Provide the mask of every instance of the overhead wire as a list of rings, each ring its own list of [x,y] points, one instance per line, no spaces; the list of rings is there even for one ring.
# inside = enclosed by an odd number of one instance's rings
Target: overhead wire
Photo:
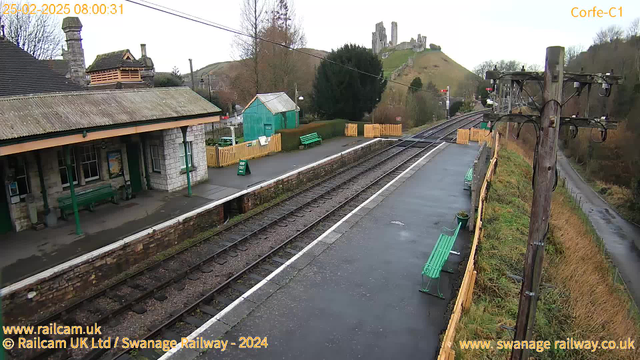
[[[377,75],[358,69],[354,67],[331,60],[316,54],[310,53],[294,47],[271,40],[245,33],[239,30],[208,20],[167,7],[143,0],[124,0],[127,2],[141,6],[170,15],[225,31],[241,36],[247,37],[265,42],[282,47],[286,49],[325,61],[345,68],[380,80],[399,85],[418,91],[427,91],[426,89],[418,88],[404,83],[389,79],[385,79],[382,74]]]

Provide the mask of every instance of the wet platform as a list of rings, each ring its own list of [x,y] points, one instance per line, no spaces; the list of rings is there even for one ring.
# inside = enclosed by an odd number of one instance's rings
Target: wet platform
[[[356,138],[339,137],[324,141],[322,145],[303,150],[273,154],[262,158],[250,160],[251,174],[244,177],[236,176],[237,166],[231,166],[223,168],[209,168],[209,178],[207,182],[193,186],[193,197],[186,197],[186,189],[170,193],[159,191],[142,191],[133,200],[121,201],[118,205],[107,203],[96,207],[95,212],[80,211],[80,220],[84,234],[80,236],[75,234],[75,224],[72,217],[70,221],[59,219],[58,226],[38,231],[32,230],[0,235],[0,245],[3,249],[0,253],[0,286],[5,286],[74,258],[108,245],[128,236],[208,204],[228,197],[250,188],[370,141],[361,137]]]
[[[441,287],[445,300],[418,291],[421,285],[421,271],[438,238],[443,226],[454,227],[456,212],[470,209],[470,195],[463,187],[463,180],[479,149],[477,145],[442,144],[414,168],[409,170],[326,232],[272,276],[267,278],[191,336],[227,340],[231,344],[225,352],[213,349],[201,353],[188,349],[176,349],[164,355],[162,359],[312,359],[355,358],[378,359],[436,358],[439,345],[439,335],[448,323],[447,306],[455,297],[454,285],[461,273],[442,274]],[[458,266],[469,250],[469,233],[462,229],[453,248],[463,256],[450,255],[451,265]],[[268,337],[267,349],[239,349],[237,345],[241,336]]]

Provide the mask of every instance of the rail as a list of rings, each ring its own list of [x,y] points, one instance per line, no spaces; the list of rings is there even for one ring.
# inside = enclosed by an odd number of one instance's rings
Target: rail
[[[142,338],[142,340],[148,340],[162,334],[162,332],[180,321],[192,312],[196,311],[201,305],[215,299],[215,296],[230,286],[235,281],[243,277],[250,271],[277,253],[296,239],[320,223],[377,183],[386,177],[400,170],[398,169],[436,145],[436,143],[432,143],[392,168],[377,178],[372,182],[342,202],[333,209],[301,230],[248,266],[224,282],[195,302],[162,324]],[[112,358],[117,359],[132,350],[123,350]],[[439,138],[441,140],[457,130],[455,129],[446,133]],[[470,121],[466,122],[463,126],[478,120],[474,118]],[[84,360],[97,359],[96,356],[91,358],[85,358]],[[461,122],[459,118],[455,122]],[[448,126],[452,124],[445,124]]]

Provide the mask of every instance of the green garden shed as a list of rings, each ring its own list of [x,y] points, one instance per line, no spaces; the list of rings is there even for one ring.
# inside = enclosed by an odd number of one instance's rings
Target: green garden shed
[[[244,139],[246,141],[256,140],[261,136],[270,136],[280,129],[292,129],[298,127],[297,112],[299,109],[294,102],[283,92],[259,94],[257,94],[245,108],[243,115]]]

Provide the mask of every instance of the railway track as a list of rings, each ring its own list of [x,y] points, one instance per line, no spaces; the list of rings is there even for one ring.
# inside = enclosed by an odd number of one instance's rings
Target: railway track
[[[458,129],[479,122],[479,114],[475,113],[455,118],[413,136],[436,140],[422,148],[413,147],[419,142],[412,139],[402,139],[392,146],[370,155],[356,163],[289,196],[285,199],[237,223],[223,227],[210,236],[197,243],[49,316],[39,320],[34,326],[51,324],[78,325],[97,324],[103,326],[103,336],[124,336],[141,339],[179,339],[188,335],[294,255],[314,239],[385,184],[385,180],[393,178],[441,140],[448,137]],[[107,359],[114,358],[126,359],[131,356],[124,351],[97,349],[90,352],[81,350],[61,351],[52,350],[33,353],[11,353],[12,358],[28,359],[57,358]],[[149,359],[159,358],[160,354],[144,349],[139,354]]]

